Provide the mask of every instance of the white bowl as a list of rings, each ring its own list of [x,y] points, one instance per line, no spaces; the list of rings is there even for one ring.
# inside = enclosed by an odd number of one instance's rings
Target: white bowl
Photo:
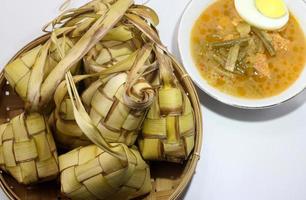
[[[287,101],[302,92],[306,87],[306,65],[300,76],[289,88],[280,94],[276,96],[271,97],[262,99],[246,99],[232,96],[228,94],[222,92],[208,84],[201,76],[192,57],[191,52],[191,32],[195,22],[205,9],[217,0],[192,0],[188,5],[185,10],[180,23],[178,35],[178,44],[181,57],[185,68],[193,80],[199,88],[211,96],[219,101],[232,106],[249,109],[260,109],[275,106]],[[291,13],[296,17],[300,24],[305,34],[306,32],[306,3],[302,0],[287,0],[286,2]]]

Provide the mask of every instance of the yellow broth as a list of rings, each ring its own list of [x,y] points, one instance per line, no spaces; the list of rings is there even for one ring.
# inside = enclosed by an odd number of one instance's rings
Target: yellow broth
[[[192,31],[191,42],[191,49],[193,57],[198,69],[202,76],[209,84],[223,92],[236,96],[244,98],[255,99],[270,97],[279,94],[285,90],[297,80],[305,65],[306,57],[306,47],[305,36],[296,19],[291,15],[288,23],[284,29],[279,32],[281,36],[289,40],[288,51],[286,52],[278,52],[275,57],[268,57],[268,64],[271,74],[270,79],[262,76],[243,76],[230,73],[230,76],[224,74],[222,70],[218,67],[216,67],[216,63],[203,55],[203,45],[205,42],[210,40],[210,35],[220,32],[220,25],[224,34],[233,34],[236,30],[232,20],[238,19],[241,20],[236,11],[234,5],[233,0],[218,0],[205,10],[195,23]]]

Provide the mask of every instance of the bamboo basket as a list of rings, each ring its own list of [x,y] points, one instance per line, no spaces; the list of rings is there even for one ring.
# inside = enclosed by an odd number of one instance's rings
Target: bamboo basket
[[[150,194],[140,198],[136,198],[139,200],[176,200],[181,198],[188,186],[195,172],[196,166],[200,156],[202,141],[202,118],[198,96],[191,80],[186,71],[178,65],[174,65],[175,73],[189,97],[195,112],[195,127],[196,131],[195,138],[195,146],[193,152],[184,164],[178,164],[162,162],[151,162],[150,164],[153,188]],[[19,184],[9,175],[4,172],[0,171],[0,186],[9,199],[14,200],[43,200],[63,200],[68,199],[60,194],[60,188],[59,181],[53,181],[32,186],[26,186]],[[1,90],[0,99],[0,124],[8,121],[22,112],[24,106],[22,101],[14,92],[5,79],[2,72],[0,74],[0,86]],[[13,60],[24,52],[46,41],[49,37],[48,34],[38,38],[27,45],[18,52],[12,59]]]

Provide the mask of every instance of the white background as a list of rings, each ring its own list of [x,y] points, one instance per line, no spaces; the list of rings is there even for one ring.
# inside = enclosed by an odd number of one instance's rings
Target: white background
[[[198,165],[196,173],[185,197],[188,200],[306,200],[306,194],[306,91],[288,103],[276,108],[258,111],[241,110],[221,104],[199,91],[203,112],[204,138],[201,159]],[[0,66],[3,67],[6,63],[18,50],[37,36],[41,35],[40,28],[58,14],[58,9],[63,0],[1,0],[0,9]],[[178,57],[177,42],[177,31],[179,19],[189,0],[151,0],[149,4],[156,10],[160,17],[159,29],[162,40],[174,54]],[[74,5],[79,5],[86,0],[72,0]],[[0,199],[6,199],[3,193],[0,193]],[[137,0],[141,3],[146,0]]]

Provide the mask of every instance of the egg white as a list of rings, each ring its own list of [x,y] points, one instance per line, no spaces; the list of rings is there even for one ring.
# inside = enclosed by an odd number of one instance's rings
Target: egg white
[[[279,18],[271,18],[264,15],[257,9],[256,5],[254,0],[235,0],[235,6],[236,10],[242,19],[244,20],[251,25],[264,30],[275,30],[279,29],[283,27],[288,23],[289,17],[289,12],[287,8],[286,9],[286,14],[283,16]]]

